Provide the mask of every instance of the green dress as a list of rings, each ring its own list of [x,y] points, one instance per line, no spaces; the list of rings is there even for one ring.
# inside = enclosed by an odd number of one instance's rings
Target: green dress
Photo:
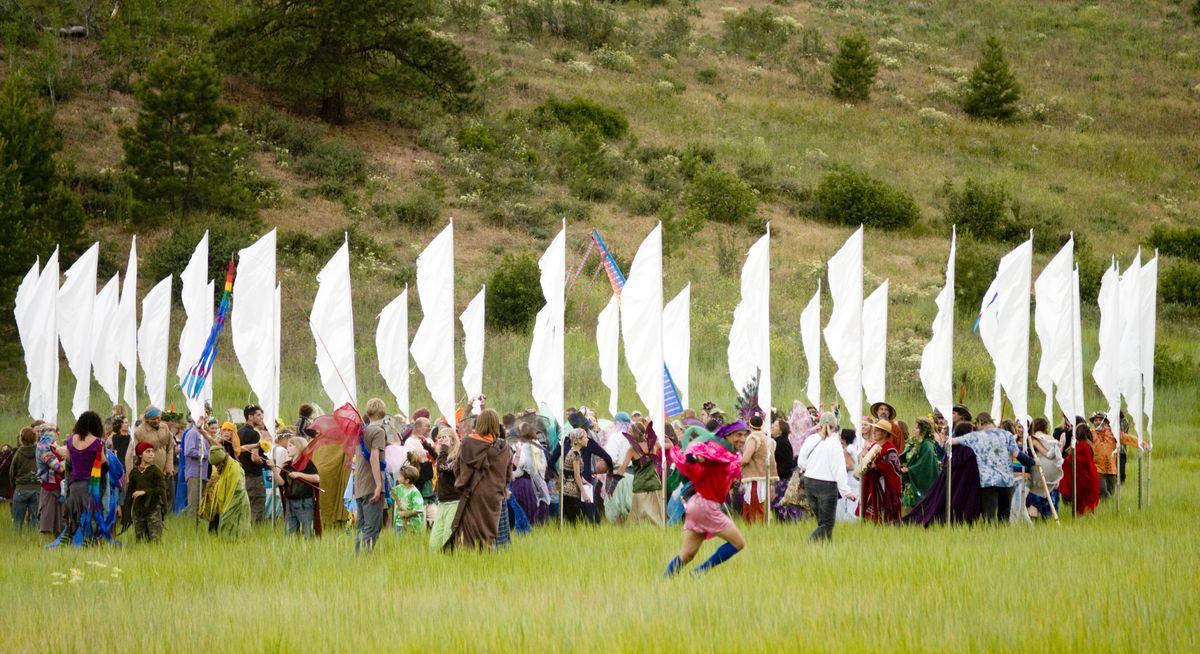
[[[939,472],[937,457],[933,442],[929,439],[923,439],[919,441],[911,441],[907,444],[901,460],[905,462],[908,470],[904,475],[904,485],[902,499],[904,507],[913,507],[921,501],[935,482]]]

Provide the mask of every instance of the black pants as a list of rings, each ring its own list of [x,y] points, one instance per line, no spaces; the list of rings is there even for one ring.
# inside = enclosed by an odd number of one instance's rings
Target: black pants
[[[980,490],[981,518],[986,521],[996,521],[1007,522],[1011,511],[1013,488],[1009,487],[985,487]]]
[[[809,503],[816,516],[818,525],[809,537],[809,541],[832,540],[832,532],[834,527],[837,503],[839,495],[836,482],[805,478],[805,488]]]
[[[563,513],[564,521],[569,524],[579,522],[585,518],[585,514],[584,505],[578,497],[566,496],[562,497],[563,505]]]

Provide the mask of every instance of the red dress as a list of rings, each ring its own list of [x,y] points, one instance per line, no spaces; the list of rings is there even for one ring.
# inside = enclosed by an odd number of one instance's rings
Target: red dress
[[[1078,471],[1078,501],[1073,502],[1077,516],[1093,512],[1098,505],[1100,497],[1100,480],[1094,460],[1094,453],[1090,442],[1078,440],[1075,449],[1078,454],[1078,463],[1073,462],[1074,453],[1065,457],[1063,467],[1063,476],[1059,485],[1059,492],[1065,498],[1072,498],[1076,485],[1073,480],[1073,474]]]
[[[861,500],[858,508],[859,516],[866,520],[878,523],[894,523],[900,519],[903,482],[900,467],[899,454],[895,445],[888,440],[880,443],[880,453],[870,468],[864,472],[861,482]]]

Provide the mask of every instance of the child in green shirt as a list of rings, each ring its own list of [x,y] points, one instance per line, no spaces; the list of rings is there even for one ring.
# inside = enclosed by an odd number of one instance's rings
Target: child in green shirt
[[[401,484],[395,488],[394,493],[395,502],[394,513],[394,523],[395,531],[399,533],[422,533],[425,525],[424,514],[424,500],[419,489],[414,484],[419,478],[419,470],[411,465],[405,465],[400,472]]]

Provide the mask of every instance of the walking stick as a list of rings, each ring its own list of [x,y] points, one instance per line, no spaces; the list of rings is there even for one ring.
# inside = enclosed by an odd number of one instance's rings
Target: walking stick
[[[1140,447],[1138,450],[1138,506],[1139,512],[1142,508],[1142,498],[1143,494],[1142,479],[1142,451]]]
[[[947,436],[946,440],[945,459],[944,463],[946,472],[946,524],[948,527],[951,523],[951,491],[952,487],[951,483],[952,467],[952,445],[949,432],[949,423],[946,423]]]
[[[1035,448],[1031,446],[1030,449],[1035,465],[1036,472],[1041,479],[1041,485],[1046,491],[1046,499],[1050,507],[1052,516],[1056,524],[1060,524],[1058,514],[1052,497],[1051,496],[1051,491],[1047,482]],[[1026,438],[1028,441],[1028,434]]]
[[[1119,437],[1114,436],[1116,441],[1116,447],[1113,452],[1113,458],[1116,481],[1116,490],[1115,494],[1116,504],[1116,512],[1119,516],[1120,510],[1121,489],[1120,470],[1120,453],[1121,445]]]

